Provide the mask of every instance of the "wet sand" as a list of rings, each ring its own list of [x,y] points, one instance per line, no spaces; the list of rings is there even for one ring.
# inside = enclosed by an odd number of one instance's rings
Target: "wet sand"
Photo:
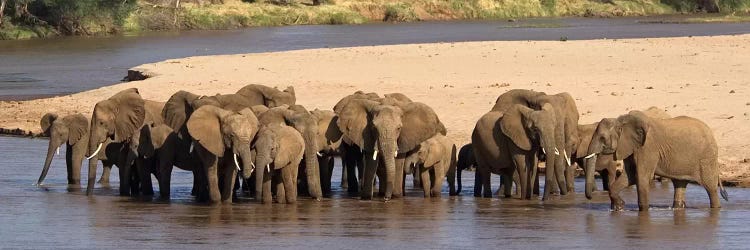
[[[90,116],[94,103],[125,88],[138,87],[144,98],[164,101],[177,90],[186,90],[199,94],[232,93],[246,84],[255,83],[283,87],[293,85],[296,89],[298,103],[310,108],[330,109],[340,98],[357,90],[372,91],[380,93],[401,92],[433,107],[447,127],[450,137],[461,143],[467,143],[476,120],[491,107],[498,95],[512,88],[527,88],[550,93],[569,92],[575,97],[581,116],[580,123],[591,123],[605,117],[614,117],[630,110],[655,106],[666,109],[672,116],[687,115],[701,119],[713,129],[719,144],[723,179],[741,183],[750,183],[750,146],[747,142],[750,132],[750,35],[729,36],[571,41],[522,41],[419,44],[304,50],[283,52],[180,58],[135,67],[153,77],[142,81],[129,82],[64,96],[37,100],[0,102],[0,128],[39,132],[38,120],[46,111],[67,114],[79,112]]]

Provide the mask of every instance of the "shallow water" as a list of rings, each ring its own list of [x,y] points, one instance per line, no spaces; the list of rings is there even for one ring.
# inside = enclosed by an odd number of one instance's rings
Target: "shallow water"
[[[530,248],[534,247],[670,249],[683,248],[724,249],[745,248],[750,239],[750,230],[745,223],[750,216],[750,189],[728,188],[731,202],[724,201],[722,210],[708,210],[708,197],[701,187],[689,185],[687,196],[688,210],[671,210],[672,194],[671,184],[656,184],[651,190],[651,212],[642,213],[637,211],[635,190],[631,188],[623,192],[628,211],[610,212],[606,193],[596,193],[593,201],[588,201],[581,193],[547,202],[496,198],[488,199],[472,197],[473,173],[464,173],[463,195],[449,198],[445,189],[443,199],[423,199],[419,190],[412,189],[407,179],[407,197],[386,203],[378,201],[361,201],[349,197],[339,188],[340,168],[336,166],[334,197],[318,202],[303,198],[295,205],[262,205],[243,198],[234,204],[213,207],[193,202],[189,194],[193,174],[179,170],[173,171],[172,202],[141,201],[135,198],[117,196],[117,171],[113,171],[111,188],[97,188],[95,197],[87,197],[80,191],[67,192],[63,157],[55,157],[44,187],[32,186],[42,169],[47,142],[43,139],[0,137],[0,220],[0,248],[97,248],[117,246],[121,248],[242,248],[253,247],[326,248],[431,248]],[[576,181],[577,190],[583,190],[583,180]],[[499,181],[495,176],[492,181],[496,186]]]
[[[558,40],[564,37],[570,40],[589,39],[724,35],[750,33],[750,23],[681,24],[671,23],[649,23],[649,21],[670,20],[681,20],[692,16],[618,18],[607,19],[597,18],[528,19],[515,21],[425,22],[396,24],[382,23],[361,25],[264,27],[234,30],[148,33],[135,36],[91,37],[72,37],[19,41],[0,41],[0,100],[17,100],[73,93],[118,83],[126,74],[127,69],[146,63],[191,56],[276,51],[312,48],[339,47],[417,43],[508,40]]]

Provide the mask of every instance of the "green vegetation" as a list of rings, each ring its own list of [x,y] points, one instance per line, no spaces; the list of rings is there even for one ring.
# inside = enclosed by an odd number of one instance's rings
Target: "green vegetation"
[[[719,11],[722,15],[706,21],[748,21],[750,12],[750,0],[254,0],[51,0],[0,0],[0,39],[22,39],[60,35],[94,35],[157,30],[208,29],[230,29],[243,27],[318,24],[357,24],[369,22],[407,22],[425,20],[488,19],[507,19],[533,17],[577,16],[594,17],[659,15],[664,14],[694,13]]]

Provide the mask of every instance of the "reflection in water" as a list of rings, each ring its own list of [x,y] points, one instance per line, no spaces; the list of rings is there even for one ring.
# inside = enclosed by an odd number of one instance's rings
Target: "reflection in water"
[[[628,204],[626,212],[610,212],[607,193],[598,192],[590,202],[581,194],[560,198],[544,203],[538,200],[494,199],[475,198],[466,191],[462,196],[423,200],[421,191],[407,186],[407,197],[388,202],[364,201],[349,197],[335,184],[335,197],[318,202],[302,198],[297,205],[277,204],[262,205],[244,197],[232,205],[210,206],[193,202],[190,193],[192,174],[184,171],[174,171],[172,200],[168,202],[140,201],[134,198],[117,196],[117,182],[109,188],[98,188],[95,197],[87,197],[80,191],[67,192],[64,159],[55,159],[49,173],[48,185],[37,187],[32,185],[43,165],[46,141],[17,138],[0,137],[0,150],[5,156],[0,162],[0,221],[4,226],[0,227],[3,248],[58,248],[63,245],[78,248],[99,248],[116,245],[131,248],[172,248],[201,247],[205,248],[292,247],[308,246],[318,248],[420,248],[531,248],[535,247],[576,248],[743,248],[750,238],[746,222],[750,215],[750,190],[729,188],[732,202],[724,202],[721,210],[708,209],[708,198],[703,189],[692,185],[687,188],[689,209],[673,210],[667,207],[672,201],[672,188],[653,187],[651,193],[652,209],[648,212],[637,212],[635,189],[631,188],[623,191],[623,197]],[[467,174],[463,183],[472,183],[472,175]],[[584,182],[578,181],[575,188],[582,191]],[[333,180],[340,180],[339,170]],[[111,180],[117,180],[116,170]],[[463,190],[473,190],[469,185]]]

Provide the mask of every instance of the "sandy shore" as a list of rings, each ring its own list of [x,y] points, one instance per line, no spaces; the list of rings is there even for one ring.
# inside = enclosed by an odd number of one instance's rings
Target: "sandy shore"
[[[655,106],[666,109],[672,115],[689,115],[705,121],[714,131],[719,144],[723,178],[738,183],[750,183],[750,106],[750,35],[733,36],[574,41],[561,42],[555,41],[479,42],[401,45],[307,50],[271,53],[181,58],[135,67],[140,71],[152,76],[146,80],[124,83],[60,97],[17,102],[0,102],[0,128],[39,132],[39,119],[46,112],[90,114],[94,103],[126,88],[137,87],[144,98],[163,101],[177,90],[186,90],[199,94],[232,93],[246,84],[255,83],[281,87],[292,85],[296,88],[298,103],[311,108],[330,109],[340,98],[357,90],[374,91],[379,93],[400,92],[433,107],[447,127],[450,137],[461,143],[467,143],[476,120],[490,108],[498,95],[512,88],[527,88],[550,93],[569,92],[575,97],[581,116],[580,123],[591,123],[605,117],[614,117],[630,110]]]

